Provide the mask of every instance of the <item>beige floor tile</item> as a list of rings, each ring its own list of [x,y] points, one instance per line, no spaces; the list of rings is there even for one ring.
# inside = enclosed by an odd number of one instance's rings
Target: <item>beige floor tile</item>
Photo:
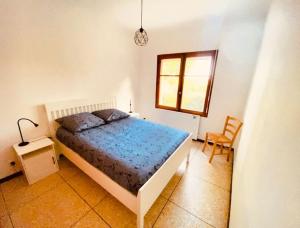
[[[6,208],[2,194],[1,189],[0,187],[0,218],[6,215],[7,213]]]
[[[171,179],[161,194],[161,195],[167,199],[171,196],[172,192],[174,191],[176,186],[179,182],[182,176],[176,173]]]
[[[170,200],[199,218],[204,221],[216,227],[226,227],[228,216],[229,205],[230,193],[223,189],[207,182],[193,177],[189,177],[185,176],[178,185],[171,197]]]
[[[10,193],[14,191],[16,191],[24,187],[27,187],[28,185],[28,183],[25,176],[23,175],[16,177],[12,179],[1,184],[1,189],[4,195]]]
[[[232,156],[231,154],[229,162],[227,162],[227,157],[226,153],[228,153],[228,149],[224,149],[224,154],[222,155],[215,155],[213,159],[211,164],[215,164],[214,165],[221,170],[225,171],[232,171]],[[205,158],[208,161],[211,155],[212,145],[208,145],[203,153],[203,150],[202,152],[203,144],[204,143],[199,143],[198,145],[194,147],[194,150],[205,156]],[[216,153],[217,154],[221,153],[220,152],[220,148],[218,146]]]
[[[63,179],[68,180],[80,172],[82,171],[78,168],[71,162],[66,158],[62,156],[58,161],[60,170],[59,169],[58,173]]]
[[[77,221],[85,214],[91,209],[66,183],[59,185],[59,186],[35,199],[12,213],[11,217],[15,227],[68,227],[73,224]]]
[[[107,192],[98,184],[85,174],[81,172],[71,178],[68,182],[82,198],[84,198],[90,205],[92,207],[96,206],[107,194]]]
[[[171,179],[167,185],[162,192],[161,195],[167,199],[169,198],[177,185],[182,177],[183,177],[186,171],[187,166],[186,164],[186,160],[184,160],[177,170],[175,174]]]
[[[96,213],[92,210],[90,211],[89,211],[87,215],[86,215],[78,222],[73,226],[71,227],[78,228],[109,228],[109,227]]]
[[[119,201],[110,195],[108,195],[95,209],[99,215],[113,227],[117,227],[119,228],[124,227],[128,228],[129,227],[136,227],[136,219],[137,219],[136,215],[119,202]],[[159,197],[148,212],[145,217],[144,224],[145,227],[152,227],[153,225],[167,201],[164,197]]]
[[[39,196],[48,191],[63,183],[62,178],[57,174],[53,174],[31,185],[28,184],[24,176],[20,176],[9,181],[4,183],[1,187],[3,191],[3,196],[9,212],[11,212],[15,210],[24,204]]]
[[[153,227],[154,224],[164,207],[167,203],[167,200],[163,197],[159,197],[155,202],[148,212],[145,216],[144,221],[144,227],[147,228]]]
[[[131,227],[135,227],[136,225],[136,218],[135,214],[128,209],[112,196],[108,195],[105,199],[100,202],[100,204],[95,207],[96,212],[110,225],[113,227],[123,228],[124,227],[128,228]]]
[[[13,228],[12,223],[11,225],[11,221],[8,215],[6,215],[0,218],[0,228]]]
[[[230,191],[231,185],[231,176],[232,174],[231,169],[232,163],[227,163],[226,158],[227,157],[220,156],[216,156],[216,160],[215,158],[212,163],[208,163],[209,156],[198,149],[193,151],[192,150],[190,162],[185,174],[185,175],[203,179],[220,187],[228,191]]]
[[[182,209],[171,202],[168,202],[166,206],[160,215],[157,221],[154,226],[155,227],[160,228],[164,228],[168,227],[177,228],[187,227],[192,228],[211,228],[213,227],[209,225],[194,216]]]
[[[20,176],[2,184],[0,189],[3,195],[3,200],[0,193],[0,227],[13,227],[5,210],[5,204],[9,209],[15,227],[69,227],[73,225],[77,227],[108,227],[108,223],[113,227],[136,227],[136,215],[129,210],[64,157],[59,161],[60,171],[40,181],[33,185],[29,186],[24,176]],[[207,149],[205,153],[201,152],[202,143],[192,143],[192,147],[189,167],[183,162],[177,172],[172,178],[158,199],[145,217],[145,227],[152,227],[155,222],[155,227],[210,227],[207,223],[217,227],[226,227],[228,215],[232,166],[231,162],[226,162],[226,156],[216,156],[211,164],[207,163],[211,152]],[[96,213],[90,208],[95,206]]]

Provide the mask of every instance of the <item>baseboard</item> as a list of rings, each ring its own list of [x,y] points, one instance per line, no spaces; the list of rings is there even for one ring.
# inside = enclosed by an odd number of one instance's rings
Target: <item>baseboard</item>
[[[203,143],[205,142],[205,140],[197,138],[198,139],[192,139],[193,141],[197,141]],[[212,142],[208,142],[209,145],[213,145],[213,143]],[[225,146],[224,147],[224,148],[229,149],[229,147]],[[230,150],[234,152],[234,148],[230,148],[232,149]]]
[[[10,180],[14,178],[22,175],[24,173],[21,171],[19,171],[13,174],[8,176],[1,179],[0,178],[0,183],[3,183]]]

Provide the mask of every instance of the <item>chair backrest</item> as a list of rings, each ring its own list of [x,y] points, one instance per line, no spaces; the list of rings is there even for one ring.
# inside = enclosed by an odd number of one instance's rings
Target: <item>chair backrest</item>
[[[228,116],[227,116],[223,131],[223,134],[227,136],[231,141],[231,145],[233,144],[235,139],[241,128],[243,124],[240,120],[234,117]]]

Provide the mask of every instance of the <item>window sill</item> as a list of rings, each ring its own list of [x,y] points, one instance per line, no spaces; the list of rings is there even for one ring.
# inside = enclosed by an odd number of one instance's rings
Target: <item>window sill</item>
[[[207,113],[194,111],[181,109],[182,110],[178,110],[175,108],[164,106],[156,105],[155,108],[158,109],[166,110],[171,111],[183,113],[195,115],[202,117],[207,117],[208,115]]]

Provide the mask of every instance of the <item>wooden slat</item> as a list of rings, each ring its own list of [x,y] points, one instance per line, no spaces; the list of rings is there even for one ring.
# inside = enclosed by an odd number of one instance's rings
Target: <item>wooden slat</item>
[[[234,117],[229,116],[229,119],[232,120],[238,121],[240,120]]]
[[[230,123],[227,123],[227,126],[229,126],[235,129],[238,128],[236,126]]]
[[[236,132],[233,131],[227,128],[226,127],[225,131],[230,133],[234,136]]]

